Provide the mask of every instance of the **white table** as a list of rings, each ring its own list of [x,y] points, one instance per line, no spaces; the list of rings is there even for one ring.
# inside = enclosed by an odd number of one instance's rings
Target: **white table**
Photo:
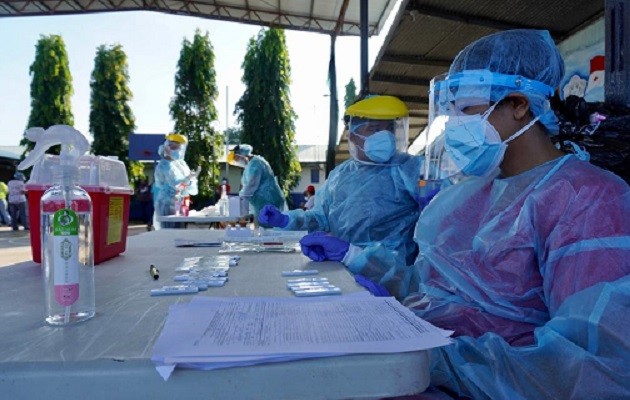
[[[126,253],[96,266],[96,315],[91,321],[64,328],[53,328],[44,324],[42,287],[40,266],[30,261],[0,268],[1,321],[0,326],[0,397],[13,400],[22,399],[165,399],[209,398],[216,399],[296,399],[375,398],[417,393],[428,386],[428,353],[423,351],[397,354],[375,354],[344,356],[207,371],[177,369],[166,383],[158,374],[150,360],[153,344],[159,335],[171,304],[187,302],[194,296],[292,296],[285,286],[285,279],[279,275],[282,270],[303,266],[309,262],[301,253],[287,254],[268,253],[243,255],[239,266],[230,269],[228,283],[223,287],[213,288],[195,295],[168,297],[149,297],[150,289],[171,283],[175,267],[184,257],[216,254],[217,248],[175,248],[172,243],[175,238],[194,240],[219,240],[223,231],[166,229],[129,237]],[[308,266],[318,270],[345,293],[362,291],[341,263],[325,262]],[[149,273],[149,264],[155,264],[160,271],[160,280],[154,282]]]
[[[156,217],[157,221],[163,223],[182,223],[184,224],[183,228],[187,228],[188,223],[197,224],[208,224],[211,226],[221,223],[231,223],[235,224],[241,221],[250,221],[252,215],[240,216],[230,216],[208,215],[201,214],[197,215],[181,216],[183,215],[160,216]]]

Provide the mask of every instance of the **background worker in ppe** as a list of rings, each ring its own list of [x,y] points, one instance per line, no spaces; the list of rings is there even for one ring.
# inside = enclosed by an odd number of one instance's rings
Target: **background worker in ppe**
[[[283,213],[271,206],[265,207],[258,218],[265,223],[288,230],[324,231],[333,236],[318,232],[321,240],[340,238],[374,257],[385,256],[388,262],[394,263],[393,258],[399,257],[402,263],[413,263],[417,254],[417,247],[413,240],[413,233],[420,209],[415,199],[422,162],[422,158],[406,153],[408,142],[408,109],[402,101],[392,96],[372,96],[357,102],[346,109],[346,121],[348,125],[348,140],[351,158],[334,169],[322,187],[317,190],[313,209],[306,211],[298,209]],[[364,258],[354,258],[355,271],[360,271],[365,260]],[[328,259],[341,261],[345,255],[340,251],[336,258],[328,253]]]
[[[276,208],[285,209],[284,195],[269,164],[263,157],[252,154],[253,150],[253,146],[246,144],[242,144],[236,146],[228,155],[228,162],[232,165],[240,167],[244,169],[241,179],[241,189],[238,195],[247,199],[254,213],[256,217],[265,204],[273,204]]]
[[[191,171],[184,159],[186,149],[187,141],[186,137],[180,134],[166,134],[165,143],[159,146],[158,153],[161,158],[155,170],[154,175],[153,194],[155,213],[156,216],[165,216],[174,215],[178,212],[177,207],[187,196],[198,194],[197,181],[197,176],[200,170],[195,171]],[[182,223],[162,222],[155,220],[154,225],[155,229],[166,228],[176,228],[183,227]]]
[[[627,317],[630,301],[630,187],[618,177],[586,162],[586,154],[564,154],[554,147],[549,137],[557,132],[556,118],[549,106],[549,99],[558,87],[564,72],[564,64],[548,31],[516,30],[497,33],[475,41],[457,55],[443,84],[441,107],[444,153],[440,159],[458,167],[464,179],[438,193],[419,218],[415,236],[421,254],[413,266],[370,264],[371,272],[386,276],[384,286],[419,316],[440,327],[455,330],[453,344],[432,351],[431,382],[433,390],[480,399],[598,399],[627,398],[630,391],[630,323]],[[327,245],[307,236],[303,240],[303,247],[315,246],[325,254]]]

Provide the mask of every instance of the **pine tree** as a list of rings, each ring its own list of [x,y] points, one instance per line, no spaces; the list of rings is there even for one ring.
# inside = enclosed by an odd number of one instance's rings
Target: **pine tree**
[[[26,129],[33,127],[41,127],[45,129],[51,126],[60,124],[73,125],[74,119],[71,109],[71,97],[73,93],[72,78],[69,67],[69,62],[63,38],[58,35],[43,36],[42,35],[36,45],[35,59],[29,70],[32,79],[30,88],[31,102],[31,111]],[[27,147],[23,156],[34,148],[34,143],[24,137],[19,143]],[[59,154],[59,146],[55,146],[50,152]]]
[[[175,123],[174,132],[188,136],[189,143],[187,147],[185,159],[191,170],[201,167],[201,172],[198,178],[199,195],[195,199],[194,204],[196,208],[203,207],[214,198],[214,189],[218,184],[219,175],[218,162],[218,157],[222,150],[223,136],[215,132],[210,124],[217,119],[217,112],[214,103],[218,95],[214,65],[215,58],[212,45],[207,32],[203,34],[197,29],[192,42],[184,38],[175,76],[175,95],[170,102],[170,113]]]
[[[345,108],[347,108],[355,102],[357,96],[356,93],[356,85],[352,77],[349,82],[345,87],[345,91],[344,102]]]
[[[270,164],[286,196],[299,180],[301,167],[297,158],[297,147],[295,141],[295,121],[296,115],[290,103],[290,62],[283,29],[268,29],[260,32],[257,37],[250,40],[243,64],[243,82],[246,86],[246,90],[236,105],[236,113],[242,128],[241,142],[252,145],[255,153],[265,158]]]
[[[109,46],[102,45],[97,48],[90,85],[91,89],[90,129],[93,136],[92,150],[95,155],[117,156],[119,160],[123,161],[127,168],[129,179],[133,182],[144,173],[142,163],[130,161],[128,156],[129,136],[135,130],[135,118],[129,104],[132,98],[132,93],[128,86],[129,80],[127,57],[120,44]]]

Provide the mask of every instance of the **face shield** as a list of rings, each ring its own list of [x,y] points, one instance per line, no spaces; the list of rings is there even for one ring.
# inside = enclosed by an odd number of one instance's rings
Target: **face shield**
[[[181,143],[174,141],[166,140],[163,145],[163,152],[165,157],[168,157],[173,160],[183,160],[185,156],[186,144]]]
[[[423,179],[428,182],[449,179],[453,184],[465,176],[485,176],[495,171],[502,160],[507,144],[503,142],[497,131],[487,120],[497,103],[512,93],[520,93],[526,96],[545,96],[550,97],[553,93],[553,89],[545,84],[519,76],[494,73],[487,70],[471,70],[434,78],[431,83],[430,94],[429,124],[426,130],[425,164],[423,170]]]
[[[186,147],[187,143],[187,139],[184,135],[173,133],[166,135],[164,144],[159,147],[158,153],[165,158],[168,158],[172,160],[183,160],[185,156]]]
[[[234,166],[242,168],[246,168],[248,161],[247,157],[241,156],[243,155],[236,154],[234,150],[232,150],[228,152],[227,160],[228,164]]]
[[[348,144],[350,153],[355,160],[362,162],[383,164],[388,162],[398,152],[406,152],[408,144],[408,117],[402,117],[389,120],[384,120],[359,117],[350,117],[348,126],[349,130]]]

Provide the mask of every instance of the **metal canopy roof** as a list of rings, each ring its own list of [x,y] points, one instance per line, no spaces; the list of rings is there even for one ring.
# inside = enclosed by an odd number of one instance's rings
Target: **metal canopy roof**
[[[405,101],[410,110],[410,144],[419,135],[427,124],[429,83],[434,76],[446,72],[451,62],[461,49],[476,39],[500,30],[524,28],[547,29],[558,43],[604,16],[605,0],[512,0],[508,2],[492,0],[405,0],[401,6],[372,68],[369,79],[369,91],[373,94],[384,94],[396,96]],[[336,150],[336,163],[341,162],[349,157],[346,132]]]
[[[23,16],[61,15],[119,11],[154,11],[166,13],[237,22],[281,28],[339,35],[360,35],[360,0],[200,0],[27,0],[1,0],[0,5],[0,17]],[[378,34],[395,4],[396,0],[370,0],[368,14],[369,27],[368,35]]]

